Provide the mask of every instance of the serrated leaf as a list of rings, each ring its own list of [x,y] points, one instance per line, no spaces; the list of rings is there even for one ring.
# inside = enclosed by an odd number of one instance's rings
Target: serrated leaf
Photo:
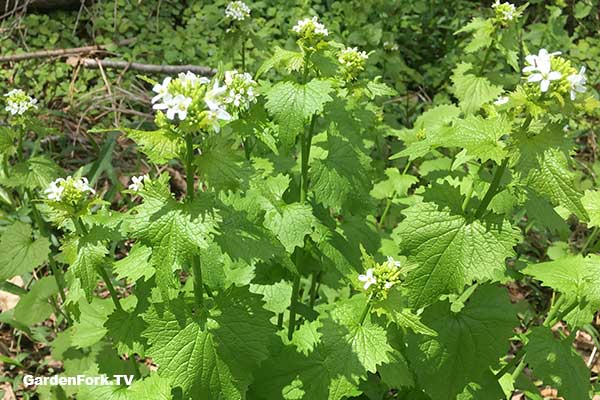
[[[98,268],[104,268],[105,257],[108,252],[107,248],[101,243],[83,240],[79,240],[77,256],[70,269],[74,276],[79,280],[81,287],[84,291],[89,303],[92,299],[97,283]]]
[[[471,33],[473,37],[465,48],[466,53],[472,53],[484,48],[491,46],[492,42],[492,36],[495,31],[495,28],[492,19],[474,18],[472,21],[456,32],[457,33]]]
[[[299,84],[294,82],[288,81],[278,83],[271,88],[266,94],[267,100],[265,106],[269,112],[273,115],[280,126],[280,138],[285,146],[290,146],[294,141],[297,135],[304,127],[304,125],[314,114],[322,112],[325,104],[333,99],[328,95],[332,90],[332,84],[326,80],[314,79],[306,84]]]
[[[155,272],[150,263],[150,257],[152,253],[152,249],[140,243],[135,243],[132,247],[127,256],[118,261],[114,262],[113,267],[118,279],[128,280],[130,282],[135,282],[142,277],[146,280],[150,279],[154,274]]]
[[[71,329],[71,344],[79,348],[84,349],[88,348],[97,343],[99,343],[106,334],[108,330],[104,326],[109,316],[113,311],[115,307],[111,299],[105,299],[93,298],[90,303],[83,300],[79,301],[80,319],[74,323]]]
[[[582,194],[575,188],[573,173],[568,167],[566,158],[563,153],[554,148],[550,148],[544,151],[543,156],[538,159],[539,167],[530,171],[527,181],[530,186],[538,193],[547,198],[555,205],[562,205],[579,218],[585,221],[588,217],[586,211],[581,202]]]
[[[311,205],[295,203],[281,206],[277,208],[274,207],[266,211],[265,216],[264,225],[276,235],[289,253],[293,253],[295,247],[303,248],[305,236],[311,233],[316,220],[312,212]]]
[[[235,190],[241,187],[246,186],[252,172],[251,166],[244,157],[243,152],[239,150],[239,146],[224,139],[224,135],[222,134],[215,137],[210,144],[204,143],[201,154],[195,158],[195,164],[201,177],[209,185],[217,190]]]
[[[451,79],[453,83],[453,92],[459,100],[460,107],[465,114],[471,114],[479,110],[482,105],[496,99],[503,91],[502,87],[493,84],[486,78],[477,76],[468,72],[473,66],[468,63],[460,63],[455,69]]]
[[[21,186],[31,190],[36,189],[43,189],[47,188],[49,184],[62,174],[62,170],[55,162],[48,158],[41,156],[35,156],[16,164],[13,168],[9,177],[3,178],[0,182],[5,186],[13,188]]]
[[[181,298],[167,303],[154,303],[143,317],[149,325],[144,334],[151,346],[147,354],[159,365],[159,374],[163,377],[168,378],[172,385],[181,387],[186,398],[195,399],[235,400],[245,398],[245,392],[252,379],[252,373],[268,355],[267,345],[275,329],[268,321],[271,314],[263,309],[259,296],[252,295],[244,289],[238,288],[218,296],[214,300],[217,307],[209,312],[208,320],[201,320],[194,316],[189,306]]]
[[[294,51],[287,50],[277,46],[272,56],[266,60],[264,62],[257,71],[256,76],[257,77],[270,70],[273,68],[284,66],[288,72],[299,71],[304,64],[304,57],[303,53]]]
[[[595,190],[587,190],[584,194],[581,200],[583,206],[586,211],[589,218],[587,225],[590,227],[596,226],[596,227],[600,226],[600,192]]]
[[[408,257],[409,262],[414,263],[418,266],[407,274],[406,285],[408,290],[409,304],[413,307],[418,308],[435,302],[441,294],[462,292],[463,288],[475,281],[481,282],[499,279],[505,270],[505,259],[515,255],[513,248],[520,239],[519,232],[506,222],[500,227],[487,227],[477,220],[470,222],[460,215],[454,215],[446,211],[439,211],[434,203],[419,203],[403,211],[406,217],[393,232],[401,238],[399,244]]]
[[[418,178],[411,175],[401,174],[399,170],[395,168],[388,168],[384,171],[387,178],[373,185],[370,195],[377,199],[381,200],[394,197],[396,195],[400,197],[406,196],[411,186],[418,182]]]
[[[572,338],[557,340],[551,330],[545,327],[536,327],[529,335],[529,340],[525,348],[527,361],[535,376],[541,379],[545,385],[550,385],[558,390],[558,396],[566,400],[587,399],[591,388],[590,381],[590,372],[581,356],[574,348]]]
[[[162,164],[166,163],[171,160],[179,157],[184,147],[184,143],[182,137],[174,132],[161,129],[153,131],[148,131],[124,128],[126,135],[136,142],[140,149],[153,163]]]
[[[0,280],[5,280],[15,276],[31,272],[46,261],[50,251],[50,243],[47,238],[41,237],[34,240],[31,227],[27,224],[18,221],[7,227],[0,238]]]
[[[485,379],[490,367],[498,366],[500,357],[509,349],[509,339],[513,333],[513,328],[518,325],[515,307],[511,305],[506,290],[498,287],[484,286],[477,289],[459,313],[452,312],[449,302],[439,302],[427,308],[422,315],[423,322],[437,332],[436,337],[408,333],[407,357],[417,376],[418,382],[429,396],[437,400],[454,400],[458,394],[462,392],[466,385],[472,382],[480,382]]]
[[[368,371],[375,372],[377,365],[390,361],[388,354],[393,350],[387,341],[386,330],[376,324],[368,316],[362,326],[359,320],[366,301],[365,296],[356,296],[350,300],[338,305],[329,316],[322,320],[322,326],[317,329],[307,329],[302,333],[303,343],[308,342],[300,346],[301,352],[297,352],[293,346],[282,347],[275,356],[265,361],[261,370],[257,371],[255,385],[251,388],[260,398],[313,399],[321,399],[336,400],[361,394],[358,388],[360,379],[366,379]],[[319,322],[312,322],[311,327],[317,327]]]
[[[327,142],[314,140],[313,148],[323,150],[321,157],[312,161],[309,173],[311,184],[311,189],[317,201],[328,207],[339,209],[345,205],[349,210],[368,207],[369,203],[367,194],[371,190],[370,173],[370,159],[346,137],[342,136],[338,131],[336,127],[332,125],[327,133]]]
[[[558,311],[571,309],[571,311],[563,317],[572,327],[580,327],[591,322],[594,314],[600,307],[600,270],[600,256],[594,255],[583,257],[582,255],[564,257],[554,261],[528,265],[523,272],[541,281],[543,285],[548,286],[560,292],[567,300]],[[577,303],[577,307],[572,310],[573,303]]]
[[[469,116],[465,119],[457,119],[454,125],[456,128],[453,135],[444,146],[453,147],[461,147],[465,149],[469,155],[475,156],[483,162],[490,160],[494,161],[499,165],[507,155],[504,143],[499,139],[510,132],[510,124],[505,118],[499,117],[484,119],[478,116]]]
[[[164,174],[158,179],[146,184],[140,193],[144,200],[142,204],[134,208],[131,217],[128,222],[132,237],[138,239],[140,243],[148,247],[152,248],[151,263],[166,280],[161,282],[168,286],[168,277],[172,276],[172,272],[183,267],[200,248],[206,248],[215,230],[215,218],[210,212],[204,213],[202,199],[198,198],[195,203],[179,203],[172,197],[168,185],[168,175]],[[197,205],[200,209],[196,210]]]

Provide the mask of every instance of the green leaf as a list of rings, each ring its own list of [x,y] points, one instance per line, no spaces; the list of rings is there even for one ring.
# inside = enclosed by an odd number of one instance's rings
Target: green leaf
[[[266,93],[267,101],[265,105],[268,111],[273,115],[280,126],[280,138],[285,146],[290,146],[294,141],[297,134],[303,129],[305,124],[314,114],[322,112],[324,105],[333,99],[328,95],[333,90],[331,82],[326,80],[314,79],[306,84],[299,84],[294,82],[288,81],[278,83],[269,89],[270,90]]]
[[[535,376],[542,380],[544,384],[552,386],[558,390],[558,397],[562,397],[566,400],[588,399],[591,390],[590,379],[590,372],[581,356],[574,348],[572,338],[557,340],[551,330],[545,327],[536,327],[529,335],[529,340],[525,348],[527,361]]]
[[[202,153],[194,159],[201,178],[207,182],[210,186],[218,190],[235,190],[245,185],[246,187],[252,171],[250,164],[246,160],[243,153],[239,148],[239,145],[225,139],[223,133],[214,137],[211,141],[206,140],[202,147]]]
[[[583,206],[586,211],[589,218],[588,227],[600,226],[600,192],[595,190],[587,190],[581,200]]]
[[[139,283],[136,286],[136,295],[127,297],[126,300],[130,300],[132,297],[137,300],[134,308],[117,309],[110,315],[103,326],[108,330],[108,336],[112,338],[113,343],[119,354],[126,354],[130,355],[134,353],[143,356],[145,355],[146,341],[142,334],[147,325],[141,316],[147,309],[149,304],[150,290],[149,285]]]
[[[439,211],[436,205],[431,203],[419,203],[403,211],[406,217],[393,232],[401,238],[399,244],[408,257],[409,262],[417,264],[416,268],[408,273],[406,283],[410,305],[417,308],[433,303],[443,294],[462,292],[463,288],[475,281],[499,280],[505,270],[505,259],[515,255],[513,248],[521,238],[518,231],[505,222],[502,226],[491,226],[487,227],[477,220],[470,222],[460,215],[453,215],[446,211]]]
[[[152,253],[152,249],[140,243],[135,243],[132,247],[127,256],[118,261],[114,262],[113,267],[118,279],[123,280],[127,280],[130,282],[135,282],[142,277],[146,280],[150,279],[154,274],[155,272],[150,263],[150,257]]]
[[[333,124],[328,131],[326,142],[315,136],[312,148],[321,150],[321,154],[311,161],[311,166],[309,173],[312,191],[317,201],[328,207],[339,209],[344,206],[350,210],[358,208],[368,208],[369,204],[368,194],[371,189],[370,174],[370,158],[366,155],[346,137],[340,134]]]
[[[416,183],[418,182],[418,178],[411,175],[401,174],[399,170],[395,168],[387,168],[385,171],[386,179],[376,183],[370,193],[370,195],[377,199],[382,200],[395,197],[393,196],[404,197],[408,194],[408,190]]]
[[[252,295],[244,289],[238,288],[218,296],[214,299],[216,308],[211,310],[207,319],[195,317],[189,305],[182,299],[173,300],[167,304],[161,303],[153,304],[143,318],[149,324],[144,334],[151,346],[147,354],[159,365],[159,374],[163,377],[168,378],[172,385],[181,387],[185,398],[196,399],[232,400],[245,398],[246,389],[252,381],[252,373],[258,369],[260,363],[268,357],[267,345],[275,329],[268,321],[271,314],[263,309],[258,296]]]
[[[499,365],[499,358],[505,354],[509,347],[509,339],[513,333],[513,328],[518,325],[517,311],[510,302],[505,288],[484,286],[477,289],[459,313],[452,312],[449,302],[439,302],[426,309],[422,316],[423,322],[437,332],[437,336],[426,336],[408,333],[407,338],[407,357],[420,385],[431,398],[438,400],[454,400],[470,382],[480,383],[484,380],[492,367]]]
[[[368,372],[375,372],[378,365],[391,361],[389,355],[393,350],[387,341],[385,329],[371,321],[369,316],[361,326],[359,319],[366,302],[366,297],[361,295],[339,304],[331,311],[330,315],[322,320],[322,327],[317,330],[313,329],[319,322],[312,322],[306,329],[298,331],[300,338],[294,337],[294,342],[300,340],[302,352],[297,352],[294,346],[281,346],[275,356],[264,362],[262,368],[255,374],[255,384],[252,388],[258,398],[311,399],[322,399],[335,400],[359,395],[358,385],[361,379],[366,379]]]
[[[547,198],[555,205],[562,205],[582,220],[587,220],[588,218],[586,211],[581,202],[582,194],[575,188],[573,172],[568,168],[567,159],[558,149],[550,148],[545,150],[542,156],[538,158],[538,167],[531,170],[527,178],[527,183],[539,194]]]
[[[522,272],[542,281],[543,285],[548,286],[560,292],[567,300],[558,311],[572,310],[563,318],[573,327],[580,327],[591,322],[594,314],[600,307],[600,270],[600,256],[594,255],[583,256],[579,255],[562,258],[554,261],[528,265]],[[572,304],[577,304],[576,308],[572,308]]]
[[[482,105],[496,99],[503,91],[502,87],[493,84],[486,78],[467,73],[473,67],[471,64],[462,62],[456,67],[452,76],[453,88],[453,92],[458,99],[461,108],[465,114],[471,114],[479,110]]]
[[[50,250],[50,243],[48,239],[41,237],[34,240],[31,227],[27,224],[18,221],[13,224],[8,226],[0,238],[0,270],[0,280],[4,280],[30,272],[42,264],[47,260]]]
[[[453,135],[445,145],[448,147],[461,147],[465,149],[469,155],[477,157],[483,162],[493,160],[499,165],[507,155],[504,143],[499,139],[510,132],[511,125],[504,117],[496,117],[485,119],[478,116],[469,116],[465,119],[457,119],[454,125],[456,128]]]
[[[108,400],[145,400],[149,399],[158,400],[169,400],[173,399],[170,386],[167,379],[161,377],[155,373],[143,379],[136,380],[129,386],[117,386],[115,381],[115,385],[111,386],[96,386],[88,385],[82,386],[81,390],[77,393],[78,400],[95,400],[99,399]],[[121,384],[125,383],[121,378]]]
[[[18,163],[13,167],[12,172],[9,177],[3,178],[0,182],[5,186],[13,188],[21,186],[31,190],[36,189],[43,189],[47,188],[49,184],[62,174],[62,170],[55,162],[48,158],[41,156],[34,156],[22,162]]]
[[[167,281],[163,281],[166,285],[173,272],[183,267],[200,248],[206,248],[214,231],[214,224],[215,218],[209,213],[204,214],[202,201],[199,197],[196,203],[179,203],[172,197],[168,184],[169,175],[163,174],[158,179],[146,184],[140,193],[144,200],[142,204],[134,208],[128,223],[128,228],[134,238],[138,239],[141,244],[152,249],[151,263]]]
[[[164,164],[171,160],[179,157],[183,150],[184,146],[184,142],[181,136],[174,132],[161,129],[154,131],[148,131],[124,128],[123,129],[126,135],[136,142],[140,149],[153,163],[160,164]]]
[[[103,268],[106,261],[105,257],[108,252],[106,246],[101,243],[92,241],[88,241],[84,238],[79,240],[77,256],[70,269],[76,278],[79,280],[81,287],[84,291],[88,302],[92,300],[97,281],[98,268]]]
[[[30,291],[26,295],[22,296],[14,310],[13,318],[18,321],[29,326],[43,321],[50,316],[54,309],[48,301],[50,297],[58,293],[58,288],[54,277],[48,276],[37,280]]]
[[[9,156],[15,153],[16,149],[15,143],[15,139],[18,137],[18,133],[12,129],[6,126],[0,126],[0,154],[4,154]]]
[[[104,326],[109,316],[113,311],[115,307],[111,299],[105,299],[93,298],[90,303],[83,300],[79,301],[80,319],[74,323],[71,329],[71,344],[81,349],[86,349],[99,342],[104,338],[108,330]]]
[[[283,66],[289,72],[298,71],[304,66],[304,57],[303,53],[299,52],[282,49],[283,48],[277,46],[275,49],[274,54],[261,65],[256,74],[256,78],[274,68]]]
[[[492,43],[492,39],[495,29],[492,19],[485,19],[477,17],[465,26],[456,32],[456,34],[461,33],[471,33],[473,37],[465,48],[466,53],[473,53],[481,49],[489,47]]]
[[[298,203],[286,204],[283,200],[283,196],[289,185],[290,178],[282,174],[275,177],[269,177],[264,180],[260,180],[254,183],[254,188],[250,195],[255,197],[258,201],[261,208],[265,211],[264,220],[264,226],[268,229],[278,238],[285,248],[287,252],[292,253],[296,247],[303,247],[305,236],[311,233],[316,221],[310,205]]]

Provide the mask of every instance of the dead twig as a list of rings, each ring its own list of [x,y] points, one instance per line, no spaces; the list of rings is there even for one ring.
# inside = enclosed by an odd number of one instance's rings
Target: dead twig
[[[13,62],[31,59],[41,58],[62,57],[67,57],[79,54],[83,54],[107,51],[108,46],[102,45],[91,45],[93,46],[88,46],[73,48],[69,48],[46,50],[24,53],[4,56],[0,56],[0,63]],[[118,46],[124,46],[132,43],[135,39],[126,39],[115,44]]]
[[[82,58],[70,57],[67,61],[68,64],[73,66],[80,65],[86,68],[91,68],[96,69],[101,67],[107,69],[125,69],[151,73],[155,73],[172,74],[189,71],[202,76],[212,76],[216,74],[216,70],[210,67],[194,65],[169,65],[147,64],[133,62],[109,60],[103,60],[88,58]]]

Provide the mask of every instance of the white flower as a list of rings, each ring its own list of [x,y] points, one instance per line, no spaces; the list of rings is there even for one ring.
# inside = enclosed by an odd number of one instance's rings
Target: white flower
[[[131,177],[131,183],[128,187],[129,190],[135,191],[139,191],[143,188],[144,184],[144,179],[148,178],[145,174],[144,176],[135,176]]]
[[[318,17],[316,16],[311,18],[307,18],[298,21],[296,25],[291,29],[300,35],[304,36],[308,36],[312,34],[323,36],[328,36],[328,31],[326,27],[318,21]]]
[[[65,179],[59,178],[52,182],[51,182],[49,186],[44,192],[49,200],[57,201],[57,202],[61,201],[64,190],[64,185]]]
[[[401,266],[401,262],[394,259],[393,257],[389,256],[387,258],[387,262],[388,266],[398,268]]]
[[[94,194],[96,193],[94,189],[89,185],[89,181],[86,177],[82,177],[82,178],[73,180],[73,187],[82,193],[87,192]],[[68,179],[71,177],[67,178]]]
[[[505,96],[499,96],[494,102],[494,104],[498,106],[503,105],[509,102],[509,97]]]
[[[13,89],[3,96],[7,98],[7,104],[5,110],[11,113],[11,115],[22,115],[27,111],[32,108],[37,108],[37,99],[27,95],[23,90],[19,89]]]
[[[185,72],[187,73],[179,73],[178,76],[179,80],[183,86],[186,86],[195,87],[202,84],[207,84],[211,81],[208,78],[204,77],[200,77],[190,71]]]
[[[208,120],[215,132],[220,132],[221,125],[219,121],[222,120],[228,121],[232,119],[232,117],[224,108],[218,108],[213,111],[208,111],[207,116]]]
[[[225,13],[226,17],[228,17],[233,20],[241,21],[245,19],[250,16],[251,10],[243,1],[233,1],[228,4],[226,8]]]
[[[581,66],[579,73],[568,76],[567,79],[571,85],[570,92],[570,96],[571,100],[575,100],[577,93],[584,93],[587,89],[585,85],[587,81],[585,74],[586,68]]]
[[[204,100],[207,106],[211,111],[215,111],[218,109],[223,108],[223,101],[224,101],[223,97],[227,90],[227,85],[219,86],[219,82],[215,81],[212,88],[208,90],[205,96]]]
[[[166,113],[167,118],[173,120],[176,114],[182,122],[187,116],[187,111],[192,102],[192,98],[179,94],[170,100],[168,107]]]
[[[541,92],[547,92],[551,81],[561,79],[562,75],[559,71],[551,71],[551,57],[560,54],[560,52],[548,53],[546,49],[541,49],[537,55],[530,55],[526,56],[526,60],[529,65],[523,68],[523,73],[535,72],[529,76],[527,80],[529,82],[540,82],[540,88]]]
[[[358,278],[359,281],[364,282],[364,287],[363,285],[364,290],[366,290],[372,285],[377,283],[377,281],[373,274],[374,270],[371,268],[369,268],[364,275],[362,274],[359,275]]]
[[[172,79],[171,77],[167,77],[163,80],[162,84],[156,84],[152,89],[153,93],[154,92],[158,94],[151,99],[152,103],[155,103],[161,99],[169,95],[168,87]]]

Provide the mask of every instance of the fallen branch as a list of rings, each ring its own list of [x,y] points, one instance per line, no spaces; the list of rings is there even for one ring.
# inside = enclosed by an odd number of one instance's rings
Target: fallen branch
[[[109,46],[103,45],[94,45],[92,46],[88,46],[72,48],[68,48],[38,51],[26,53],[4,56],[0,56],[0,63],[13,62],[25,60],[29,59],[73,56],[77,54],[87,54],[97,52],[105,52]],[[136,39],[127,39],[114,44],[118,46],[123,46],[132,43]]]
[[[67,61],[68,64],[74,66],[80,65],[86,68],[92,68],[96,69],[100,68],[133,70],[142,72],[153,73],[173,74],[190,71],[196,74],[204,76],[215,76],[216,70],[210,67],[194,65],[169,65],[147,64],[134,62],[107,60],[103,60],[87,58],[70,57]]]

